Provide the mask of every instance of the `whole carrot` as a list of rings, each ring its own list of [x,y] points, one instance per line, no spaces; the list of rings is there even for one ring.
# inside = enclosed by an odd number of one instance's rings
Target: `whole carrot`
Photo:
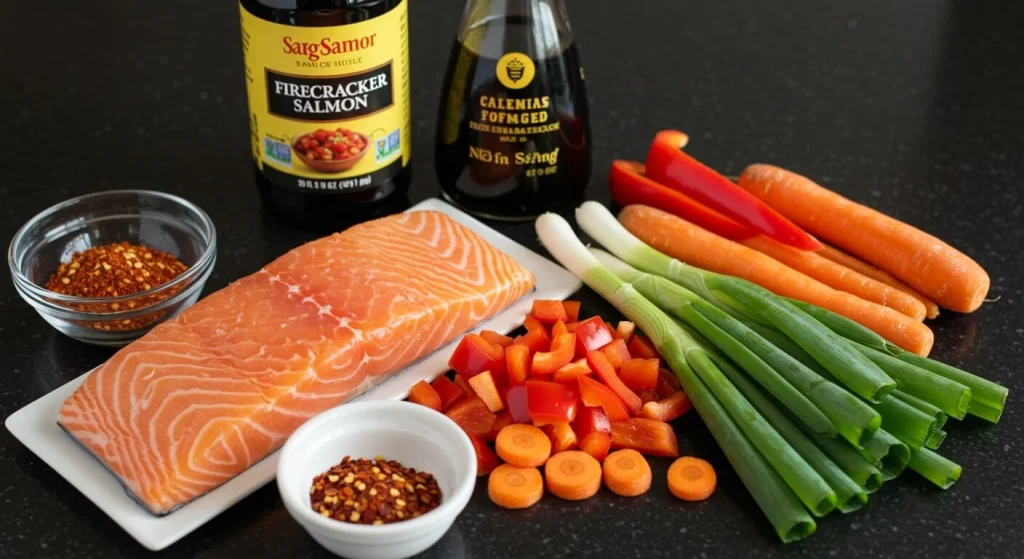
[[[940,309],[936,303],[888,273],[832,246],[826,245],[817,254],[868,277],[904,292],[919,300],[925,306],[927,319],[935,319],[939,314]]]
[[[861,324],[906,350],[927,356],[935,338],[930,329],[922,323],[887,307],[870,302],[845,292],[838,291],[785,265],[761,252],[715,235],[669,213],[648,206],[634,205],[625,208],[619,215],[619,220],[628,230],[653,248],[689,264],[712,271],[742,278],[757,284],[779,295],[804,301],[842,315]]]
[[[926,317],[926,308],[922,302],[908,294],[883,283],[875,280],[822,256],[818,253],[793,249],[764,236],[760,235],[737,242],[765,254],[794,269],[835,289],[849,293],[869,301],[891,308],[919,321]]]
[[[739,178],[739,185],[812,234],[890,273],[946,308],[958,312],[973,312],[982,304],[988,292],[990,280],[985,270],[972,259],[935,237],[877,211],[849,200],[798,174],[771,165],[755,164],[746,168]]]

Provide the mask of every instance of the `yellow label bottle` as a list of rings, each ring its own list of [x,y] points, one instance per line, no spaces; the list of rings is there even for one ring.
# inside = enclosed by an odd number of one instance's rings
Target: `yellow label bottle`
[[[269,207],[301,224],[317,229],[337,228],[353,219],[367,219],[380,212],[380,201],[404,198],[410,178],[411,128],[407,0],[304,1],[300,0],[240,0],[241,27],[255,178],[259,189]]]

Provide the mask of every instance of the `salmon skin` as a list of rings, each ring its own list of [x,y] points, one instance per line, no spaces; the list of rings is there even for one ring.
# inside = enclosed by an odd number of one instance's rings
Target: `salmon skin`
[[[221,485],[278,449],[295,429],[312,416],[355,397],[501,311],[533,289],[533,274],[471,231],[438,212],[411,212],[375,220],[296,248],[255,273],[212,294],[123,349],[91,374],[64,403],[57,419],[62,428],[83,445],[117,477],[129,494],[155,515],[163,515]]]

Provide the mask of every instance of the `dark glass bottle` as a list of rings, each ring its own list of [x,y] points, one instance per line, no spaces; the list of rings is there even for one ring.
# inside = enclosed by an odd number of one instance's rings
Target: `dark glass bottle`
[[[320,230],[340,229],[350,223],[401,209],[410,180],[410,98],[407,0],[240,0],[255,179],[267,207],[304,227]]]
[[[436,170],[444,195],[454,204],[483,217],[509,220],[530,219],[546,211],[562,208],[582,198],[591,172],[591,145],[588,103],[582,67],[563,0],[469,0],[451,53],[440,106],[435,155]]]

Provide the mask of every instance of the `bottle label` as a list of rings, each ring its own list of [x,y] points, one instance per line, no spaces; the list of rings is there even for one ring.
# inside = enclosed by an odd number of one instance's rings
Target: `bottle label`
[[[389,12],[367,21],[331,27],[299,27],[266,21],[254,15],[240,4],[241,22],[249,107],[253,159],[266,179],[279,186],[304,191],[354,192],[371,188],[394,177],[408,164],[411,152],[410,131],[408,43],[408,2],[402,2]]]

